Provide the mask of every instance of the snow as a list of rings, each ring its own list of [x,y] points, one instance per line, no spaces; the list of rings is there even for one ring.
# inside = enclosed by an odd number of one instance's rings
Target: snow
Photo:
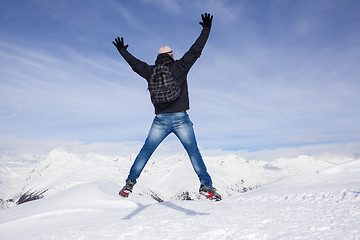
[[[202,199],[197,192],[199,183],[186,154],[160,155],[151,158],[132,193],[127,199],[118,196],[118,192],[122,186],[135,156],[114,156],[89,152],[83,153],[70,152],[65,149],[57,148],[46,154],[0,154],[0,197],[3,201],[0,217],[0,239],[29,239],[33,240],[66,239],[275,239],[360,239],[360,229],[357,225],[360,221],[360,159],[351,159],[328,161],[305,155],[301,155],[294,158],[279,158],[272,161],[248,160],[234,154],[204,157],[215,186],[223,196],[223,201],[217,202]],[[42,199],[28,202],[18,205],[14,204],[24,192],[41,192],[45,191]],[[185,193],[194,200],[190,201],[181,201]],[[163,202],[156,201],[154,196],[161,198]]]

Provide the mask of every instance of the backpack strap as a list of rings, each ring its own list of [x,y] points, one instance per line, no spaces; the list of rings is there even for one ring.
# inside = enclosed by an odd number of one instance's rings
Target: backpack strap
[[[165,62],[161,64],[158,64],[163,66],[173,62],[173,61],[170,60]]]

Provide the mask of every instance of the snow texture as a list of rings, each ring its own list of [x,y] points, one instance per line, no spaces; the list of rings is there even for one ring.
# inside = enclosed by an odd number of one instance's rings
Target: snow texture
[[[85,153],[79,154],[60,149],[55,149],[45,155],[30,154],[24,155],[0,154],[0,199],[2,206],[0,213],[0,239],[28,239],[32,240],[67,239],[225,239],[360,239],[360,229],[357,225],[360,221],[360,159],[348,161],[326,161],[303,155],[293,158],[282,158],[272,161],[250,161],[235,155],[215,156],[205,156],[204,159],[217,189],[224,196],[221,202],[214,202],[203,199],[198,193],[199,183],[186,154],[152,157],[127,200],[117,195],[124,182],[135,156],[122,157]],[[16,204],[24,194],[38,200]]]

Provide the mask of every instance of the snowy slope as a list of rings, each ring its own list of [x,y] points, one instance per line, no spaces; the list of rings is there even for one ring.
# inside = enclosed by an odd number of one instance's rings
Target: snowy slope
[[[300,156],[294,159],[281,159],[272,162],[248,161],[234,155],[211,157],[204,157],[218,190],[225,196],[222,202],[213,202],[206,200],[182,201],[176,200],[178,195],[182,191],[196,191],[198,184],[187,157],[183,154],[151,160],[132,195],[127,199],[120,198],[117,193],[135,156],[127,158],[99,155],[91,153],[78,154],[56,149],[45,156],[41,156],[36,164],[24,160],[23,167],[29,171],[25,176],[2,170],[1,177],[10,176],[22,182],[23,186],[11,192],[48,189],[43,199],[0,210],[0,239],[165,239],[360,239],[360,229],[358,225],[360,218],[360,159],[335,165],[306,156]],[[19,183],[3,181],[2,191],[6,191],[13,187],[19,187]],[[160,203],[149,196],[153,191],[167,201]],[[244,187],[252,187],[262,185],[245,193],[240,193]],[[170,191],[169,184],[174,190]]]
[[[60,191],[81,184],[101,180],[107,180],[123,186],[126,177],[136,155],[125,157],[102,155],[91,153],[76,153],[67,151],[63,149],[54,149],[44,156],[31,154],[13,157],[5,156],[0,172],[2,182],[0,186],[0,198],[4,200],[3,207],[14,205],[21,195],[27,192],[32,193],[40,193],[44,196],[50,196]],[[204,157],[207,167],[213,179],[214,184],[224,196],[230,196],[237,193],[248,191],[280,177],[303,173],[310,173],[331,166],[331,163],[321,160],[316,160],[308,156],[303,155],[292,159],[281,158],[272,162],[258,161],[249,161],[235,155],[226,155],[222,156]],[[178,200],[184,198],[184,194],[192,199],[198,199],[199,182],[186,154],[182,153],[175,155],[154,157],[150,159],[136,185],[135,192],[149,195],[155,193],[164,200]],[[15,161],[16,157],[23,161]],[[37,163],[34,159],[38,159]]]

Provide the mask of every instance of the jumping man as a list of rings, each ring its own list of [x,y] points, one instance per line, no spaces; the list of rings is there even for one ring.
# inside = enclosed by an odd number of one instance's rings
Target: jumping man
[[[187,112],[189,109],[189,103],[187,79],[187,75],[190,69],[201,54],[209,35],[212,23],[213,16],[206,13],[201,15],[202,19],[199,23],[203,28],[200,35],[188,51],[178,60],[174,60],[172,51],[170,47],[166,46],[160,48],[154,65],[150,65],[136,58],[127,51],[128,45],[124,45],[124,39],[117,37],[113,43],[121,55],[136,73],[148,81],[151,98],[155,111],[155,117],[147,137],[143,146],[136,158],[131,168],[125,185],[118,194],[124,197],[128,197],[137,181],[136,181],[152,154],[159,145],[170,133],[174,133],[178,138],[184,147],[188,154],[193,167],[200,181],[200,186],[199,193],[205,196],[209,199],[219,201],[221,197],[213,186],[211,179],[197,145],[192,123]],[[157,93],[157,89],[162,89],[166,87],[173,89],[166,92]]]

